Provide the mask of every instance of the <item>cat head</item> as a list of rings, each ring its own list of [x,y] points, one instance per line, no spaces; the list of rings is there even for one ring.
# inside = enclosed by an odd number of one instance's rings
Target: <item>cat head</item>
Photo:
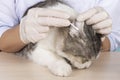
[[[98,55],[100,51],[101,47],[101,37],[102,35],[95,32],[92,28],[92,26],[89,26],[84,23],[86,22],[80,22],[82,23],[78,22],[74,22],[73,25],[71,25],[67,36],[65,40],[64,41],[64,45],[63,52],[64,52],[68,54],[72,54],[74,56],[80,57],[79,56],[87,59],[88,60],[95,59]]]

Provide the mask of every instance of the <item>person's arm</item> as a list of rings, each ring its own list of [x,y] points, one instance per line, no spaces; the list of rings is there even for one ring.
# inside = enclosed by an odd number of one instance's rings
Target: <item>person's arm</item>
[[[69,22],[70,15],[63,11],[64,12],[57,10],[41,8],[34,8],[29,10],[27,15],[23,17],[20,21],[20,25],[18,25],[12,28],[7,30],[7,31],[2,34],[0,41],[0,50],[4,51],[5,52],[16,52],[18,51],[26,45],[24,44],[35,43],[44,38],[48,36],[47,35],[49,31],[49,26],[58,27],[66,27],[70,25],[70,20]]]
[[[6,52],[17,52],[18,51],[26,45],[20,40],[19,31],[19,25],[16,26],[11,29],[8,29],[7,31],[3,33],[0,39],[0,50]]]
[[[106,38],[102,41],[102,47],[101,47],[103,52],[111,51],[110,50],[110,41],[108,37],[104,37]]]

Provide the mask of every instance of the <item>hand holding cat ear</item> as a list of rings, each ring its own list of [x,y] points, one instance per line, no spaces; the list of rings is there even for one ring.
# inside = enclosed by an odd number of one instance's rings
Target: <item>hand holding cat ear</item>
[[[70,21],[68,20],[70,16],[64,12],[56,10],[51,9],[39,8],[33,8],[29,10],[26,16],[21,19],[20,26],[20,37],[21,41],[22,41],[26,44],[30,43],[30,42],[34,43],[46,37],[49,31],[49,27],[51,26],[56,27],[65,27],[70,25]]]
[[[112,20],[108,14],[103,8],[99,7],[95,7],[91,9],[90,9],[87,11],[79,15],[77,19],[78,22],[86,21],[87,26],[88,25],[92,25],[93,29],[98,33],[105,35],[109,34],[111,32],[112,26]]]

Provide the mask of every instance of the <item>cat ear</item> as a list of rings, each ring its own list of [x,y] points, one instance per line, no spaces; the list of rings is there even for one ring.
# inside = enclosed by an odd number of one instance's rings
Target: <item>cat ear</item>
[[[74,22],[76,23],[71,23],[70,28],[70,32],[68,33],[72,36],[70,37],[75,37],[76,36],[77,37],[81,35],[85,35],[84,30],[84,22]]]

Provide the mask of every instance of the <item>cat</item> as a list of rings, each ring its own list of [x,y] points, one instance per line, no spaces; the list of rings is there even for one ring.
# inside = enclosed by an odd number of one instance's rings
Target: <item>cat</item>
[[[71,14],[71,25],[67,27],[58,28],[54,27],[50,27],[50,30],[48,35],[46,38],[42,39],[36,43],[31,43],[24,47],[18,54],[32,60],[40,65],[48,67],[48,68],[51,72],[52,73],[58,76],[68,76],[71,74],[72,70],[72,68],[83,69],[88,68],[91,64],[93,59],[94,60],[98,56],[100,52],[101,42],[101,35],[97,33],[93,30],[91,26],[86,25],[84,21],[81,26],[76,20],[75,20],[79,13],[76,11],[70,6],[63,1],[65,0],[46,0],[42,2],[40,2],[31,7],[26,11],[24,16],[28,14],[26,13],[30,10],[29,9],[37,7],[46,8],[55,9],[67,12],[67,13]]]

